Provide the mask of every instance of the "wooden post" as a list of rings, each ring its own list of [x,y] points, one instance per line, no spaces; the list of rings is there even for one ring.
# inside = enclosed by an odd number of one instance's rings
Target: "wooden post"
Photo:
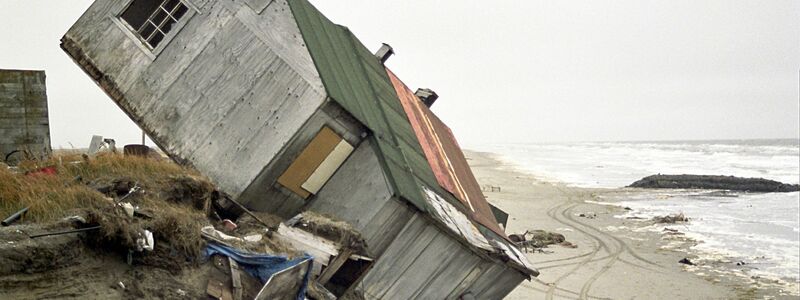
[[[320,275],[317,280],[319,283],[323,285],[328,282],[333,275],[338,271],[349,258],[354,251],[350,249],[343,249],[339,251],[339,255],[331,261],[325,270]]]

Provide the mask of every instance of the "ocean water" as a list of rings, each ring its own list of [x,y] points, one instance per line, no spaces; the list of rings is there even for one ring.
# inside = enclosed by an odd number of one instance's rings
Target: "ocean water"
[[[499,154],[503,160],[545,180],[556,181],[579,187],[608,188],[624,187],[643,177],[654,174],[683,174],[730,175],[744,177],[758,177],[796,184],[800,181],[800,140],[741,140],[737,141],[618,142],[596,142],[553,144],[507,144],[478,146],[471,149]],[[675,213],[683,213],[692,220],[676,229],[702,242],[694,248],[702,253],[722,254],[735,259],[745,261],[753,274],[800,282],[800,193],[734,193],[724,196],[706,191],[688,190],[644,190],[635,192],[616,194],[611,202],[634,209],[630,214],[646,218]]]

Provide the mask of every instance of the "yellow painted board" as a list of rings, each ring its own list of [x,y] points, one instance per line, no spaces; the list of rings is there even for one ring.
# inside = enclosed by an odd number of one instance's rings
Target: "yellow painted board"
[[[287,169],[278,179],[278,183],[304,198],[308,197],[310,193],[302,188],[301,186],[328,156],[341,141],[341,137],[328,127],[323,127],[320,131],[309,143],[306,147]]]

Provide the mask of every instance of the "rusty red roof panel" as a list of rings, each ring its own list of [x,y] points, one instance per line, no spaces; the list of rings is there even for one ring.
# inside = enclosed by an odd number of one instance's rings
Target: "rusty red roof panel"
[[[473,219],[501,236],[506,237],[505,233],[499,225],[472,172],[462,151],[450,129],[392,72],[387,68],[387,72],[423,150],[425,156],[431,167],[440,186],[451,193],[469,209]]]

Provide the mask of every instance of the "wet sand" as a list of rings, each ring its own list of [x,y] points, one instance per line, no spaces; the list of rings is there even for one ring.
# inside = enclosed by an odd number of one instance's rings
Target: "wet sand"
[[[709,261],[697,266],[689,266],[677,262],[683,258],[700,259],[688,250],[695,242],[679,234],[654,231],[652,223],[615,217],[626,212],[624,208],[597,203],[601,194],[631,192],[619,189],[590,189],[569,187],[562,184],[545,182],[494,159],[492,154],[467,151],[466,155],[478,181],[482,186],[489,202],[510,214],[506,233],[521,233],[527,230],[540,229],[560,233],[578,248],[551,245],[540,252],[528,253],[528,259],[542,272],[539,277],[523,283],[508,295],[507,299],[753,299],[776,294],[772,287],[762,286],[722,271]],[[500,191],[492,190],[489,186],[499,187]]]

